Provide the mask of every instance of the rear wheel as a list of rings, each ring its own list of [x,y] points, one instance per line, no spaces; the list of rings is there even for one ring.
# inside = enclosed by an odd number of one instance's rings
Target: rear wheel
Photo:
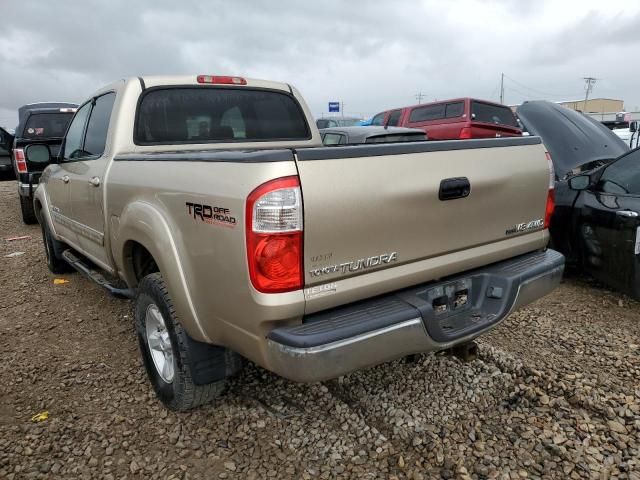
[[[52,235],[46,223],[46,221],[43,217],[43,222],[41,226],[46,259],[48,268],[52,273],[59,274],[66,273],[72,271],[72,267],[62,258],[62,252],[67,248],[65,244],[55,239]]]
[[[225,386],[227,374],[232,372],[237,355],[225,348],[202,344],[190,338],[179,322],[165,283],[160,273],[153,273],[143,278],[139,285],[139,291],[135,306],[135,320],[139,345],[148,377],[159,399],[171,410],[187,410],[210,402],[221,394]],[[199,365],[204,361],[208,363],[221,366],[218,375],[196,382],[193,377],[190,365],[197,360]],[[207,352],[204,359],[201,351]]]
[[[35,224],[37,221],[34,208],[33,201],[32,197],[26,197],[20,196],[20,203],[22,215],[23,222],[26,224]]]

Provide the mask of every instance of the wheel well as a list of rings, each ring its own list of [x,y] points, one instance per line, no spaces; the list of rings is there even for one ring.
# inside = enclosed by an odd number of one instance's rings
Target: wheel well
[[[43,219],[42,221],[41,214],[42,206],[39,200],[36,199],[34,203],[35,208],[34,211],[36,218],[39,224],[42,224]]]
[[[133,275],[137,284],[146,276],[152,273],[159,272],[159,269],[156,261],[149,251],[140,243],[134,241],[130,241],[125,244],[125,252],[124,257],[130,268],[130,271]]]

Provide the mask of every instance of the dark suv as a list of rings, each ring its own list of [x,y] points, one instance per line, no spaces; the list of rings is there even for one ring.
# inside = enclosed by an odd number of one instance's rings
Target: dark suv
[[[27,224],[37,223],[33,206],[33,193],[38,184],[41,173],[48,164],[30,161],[25,157],[24,150],[29,144],[46,144],[50,149],[53,157],[57,155],[68,126],[77,108],[77,104],[67,103],[35,103],[19,107],[19,123],[16,129],[13,150],[14,167],[18,184],[18,189],[23,221]]]
[[[13,141],[13,136],[6,130],[0,127],[0,178],[9,175],[13,175],[13,169],[11,159],[11,152]]]

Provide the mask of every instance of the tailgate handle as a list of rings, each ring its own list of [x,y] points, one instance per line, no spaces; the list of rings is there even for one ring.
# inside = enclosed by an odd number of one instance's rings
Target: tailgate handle
[[[442,180],[440,184],[439,195],[439,199],[443,201],[467,197],[470,192],[470,183],[467,177],[459,177],[457,178],[451,178]]]

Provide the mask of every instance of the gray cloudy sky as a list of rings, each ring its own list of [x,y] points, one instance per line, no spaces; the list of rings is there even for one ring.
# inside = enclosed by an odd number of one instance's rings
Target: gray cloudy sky
[[[417,103],[414,95],[422,91],[427,100],[465,96],[498,99],[501,71],[508,76],[505,82],[506,104],[537,98],[558,100],[584,97],[583,76],[599,78],[592,95],[624,99],[626,110],[640,110],[638,53],[640,46],[640,2],[623,0],[529,1],[522,0],[380,1],[304,1],[106,0],[2,0],[2,26],[0,30],[0,125],[15,127],[17,106],[36,101],[80,101],[101,86],[121,77],[163,73],[232,74],[290,82],[300,89],[316,116],[326,112],[328,100],[345,101],[345,112],[367,116],[387,108]]]

